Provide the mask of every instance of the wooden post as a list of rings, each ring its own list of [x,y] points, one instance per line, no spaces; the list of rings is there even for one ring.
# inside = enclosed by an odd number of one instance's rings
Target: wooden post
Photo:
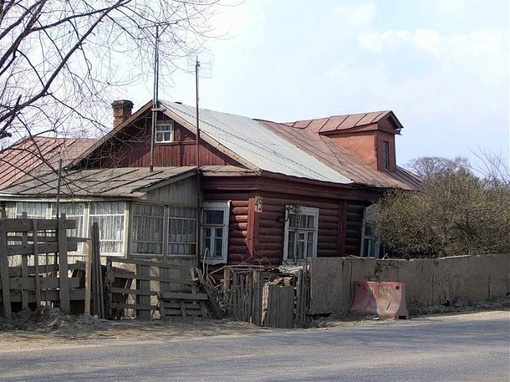
[[[85,285],[84,308],[84,314],[90,315],[91,311],[90,309],[91,291],[91,258],[92,254],[91,247],[91,241],[87,240],[84,245],[85,249],[86,258],[85,271]]]
[[[41,304],[41,296],[40,275],[39,260],[38,237],[38,224],[36,219],[33,219],[32,222],[33,235],[34,257],[35,274],[36,302],[38,308]]]
[[[61,214],[61,216],[58,220],[58,228],[57,232],[58,246],[59,273],[60,287],[59,293],[60,301],[60,310],[66,314],[70,313],[70,302],[69,291],[70,287],[68,275],[67,241],[66,223],[66,219],[65,214]]]
[[[28,296],[28,282],[27,284],[28,278],[28,255],[21,255],[22,265],[22,281],[21,285],[22,291],[21,290],[22,300],[22,311],[29,311]],[[28,232],[29,228],[27,227],[21,234],[21,239],[23,247],[28,245]],[[27,220],[27,212],[22,212],[22,218]]]
[[[12,319],[12,314],[10,294],[9,268],[8,255],[7,240],[7,236],[6,225],[5,220],[0,220],[0,274],[2,286],[2,291],[4,314],[5,319]]]
[[[262,325],[262,290],[261,275],[261,271],[253,271],[252,276],[253,274],[253,286],[252,319],[254,324],[260,326]]]

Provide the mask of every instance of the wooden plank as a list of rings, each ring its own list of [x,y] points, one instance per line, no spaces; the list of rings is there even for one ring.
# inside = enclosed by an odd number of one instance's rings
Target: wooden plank
[[[5,253],[8,253],[8,255],[30,255],[34,253],[34,244],[28,244],[24,245],[8,245]],[[58,252],[59,248],[59,243],[38,243],[38,253],[51,253]],[[67,246],[67,240],[63,240],[63,242],[66,242],[67,251],[77,251],[77,243],[70,242]]]
[[[6,219],[1,219],[0,222],[0,275],[2,287],[2,296],[4,313],[4,317],[9,320],[12,319],[12,315],[10,295],[9,265],[7,255],[7,240],[6,223]]]
[[[148,292],[146,292],[139,289],[122,288],[118,287],[111,287],[110,289],[111,293],[116,294],[126,294],[154,296],[159,294],[158,293],[157,291],[149,291],[148,294],[144,294]]]
[[[40,274],[47,273],[53,273],[57,271],[58,269],[58,265],[52,264],[47,265],[43,265],[39,264],[39,272]],[[9,267],[9,277],[21,277],[21,269],[18,267]],[[36,272],[36,267],[34,266],[28,266],[28,274],[33,276]]]
[[[165,300],[179,300],[200,301],[207,301],[208,297],[207,294],[203,293],[197,293],[195,294],[191,293],[169,292],[160,292],[159,295],[160,299]]]
[[[60,284],[60,310],[66,314],[70,313],[70,305],[69,290],[70,288],[68,274],[68,254],[66,224],[65,217],[58,219],[58,252],[59,268]]]
[[[110,275],[116,278],[123,278],[135,280],[146,281],[155,281],[172,283],[179,284],[184,286],[188,286],[195,285],[195,282],[191,281],[182,280],[182,279],[171,278],[161,277],[149,275],[141,275],[137,274],[125,273],[117,271],[110,271]]]
[[[10,289],[23,291],[24,290],[36,291],[36,280],[35,276],[29,276],[27,277],[14,277],[10,278]],[[59,277],[41,277],[39,280],[41,290],[48,289],[57,289],[61,286]],[[69,288],[79,288],[80,284],[80,277],[70,277],[68,281]]]
[[[83,301],[84,297],[84,289],[76,289],[74,290],[70,290],[70,301]],[[43,301],[52,302],[58,302],[60,299],[58,290],[46,290],[47,294]],[[21,291],[15,291],[11,290],[10,298],[11,302],[21,303],[22,299]],[[29,296],[28,299],[29,303],[36,303],[36,298],[35,293],[29,292]],[[2,300],[0,297],[0,303]]]
[[[5,228],[6,232],[20,232],[33,231],[33,219],[23,218],[10,218],[2,220],[5,221]],[[37,219],[38,223],[38,230],[58,230],[58,225],[57,220],[53,219]],[[76,229],[76,220],[65,220],[65,225],[66,229]]]
[[[155,267],[172,269],[189,271],[190,267],[188,266],[171,264],[162,262],[151,261],[147,260],[131,259],[126,259],[115,257],[107,257],[114,263],[127,264],[131,264],[143,266],[150,266]]]
[[[111,307],[115,309],[132,309],[138,311],[142,311],[147,312],[154,311],[158,310],[158,306],[156,305],[132,303],[115,302],[111,302]]]

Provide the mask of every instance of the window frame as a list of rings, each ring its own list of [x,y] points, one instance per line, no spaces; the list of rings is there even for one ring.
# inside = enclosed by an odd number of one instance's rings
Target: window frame
[[[295,263],[304,262],[309,257],[317,257],[318,228],[319,224],[319,208],[302,206],[291,206],[289,205],[285,207],[284,245],[283,250],[283,261]],[[309,235],[304,236],[305,242],[306,253],[303,254],[303,258],[298,258],[294,255],[291,259],[289,256],[289,244],[291,232],[296,232],[298,235],[303,232],[307,234],[313,233],[313,237],[311,242],[308,242],[307,237]],[[315,223],[313,229],[302,227],[290,227],[291,215],[313,216]],[[311,244],[312,253],[308,254],[308,244]],[[294,242],[294,247],[297,247],[299,240]]]
[[[158,144],[170,143],[174,142],[174,121],[172,120],[167,120],[163,121],[158,121],[156,124],[154,134],[154,142]],[[162,130],[158,130],[158,128],[163,128],[165,127],[169,127],[166,129]],[[169,138],[165,139],[165,134],[169,134]],[[158,136],[161,136],[161,139],[158,139]]]
[[[230,212],[230,201],[226,201],[224,202],[204,202],[200,212],[200,239],[201,249],[200,260],[210,264],[218,264],[227,263],[228,255],[228,248]],[[221,238],[222,241],[221,256],[211,256],[209,251],[206,252],[206,239],[205,230],[208,228],[218,228],[221,226],[223,230]],[[223,214],[223,220],[222,224],[204,224],[204,213],[207,211],[221,211]],[[215,235],[214,238],[218,238]],[[213,248],[214,251],[217,248]]]
[[[382,164],[383,170],[389,171],[391,168],[390,148],[390,142],[386,140],[382,140]]]
[[[131,225],[130,232],[131,236],[130,241],[130,251],[129,255],[140,256],[162,256],[165,252],[165,245],[164,247],[165,238],[164,231],[166,226],[165,223],[165,210],[164,206],[155,204],[133,203],[131,215]],[[160,237],[157,237],[159,232],[154,232],[153,236],[149,238],[143,236],[144,232],[139,232],[137,231],[139,223],[148,225],[149,227],[153,226],[154,229],[160,228],[161,232],[159,233]],[[140,251],[138,247],[144,247],[157,246],[159,245],[162,251],[159,253]],[[157,214],[157,209],[163,209],[163,214]],[[149,214],[144,213],[150,210]]]
[[[369,258],[376,258],[376,259],[380,257],[380,240],[372,229],[370,229],[370,234],[367,234],[367,225],[368,215],[372,213],[373,209],[375,208],[375,204],[366,207],[363,213],[362,228],[361,234],[360,253],[360,257]],[[371,254],[373,251],[373,257]]]
[[[127,203],[124,201],[90,201],[88,204],[88,225],[89,227],[97,220],[99,227],[100,250],[101,256],[123,256],[126,252],[126,234],[128,230],[126,228],[126,222],[130,219],[127,219],[126,214]],[[113,210],[108,212],[104,209],[101,213],[93,212],[93,204],[96,208],[102,205],[117,206],[117,212],[113,214]],[[119,228],[114,225],[111,226],[99,224],[99,221],[104,220],[114,220],[115,218],[120,219],[120,231],[115,231],[113,228]],[[104,235],[106,232],[103,227],[109,227],[111,231],[107,233],[113,234],[113,233],[117,232],[118,238],[105,238]],[[120,246],[119,251],[110,252],[106,250],[107,245]]]

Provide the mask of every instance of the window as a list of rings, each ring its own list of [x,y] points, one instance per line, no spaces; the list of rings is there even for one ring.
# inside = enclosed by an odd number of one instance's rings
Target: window
[[[163,240],[164,206],[149,205],[143,204],[133,204],[133,211],[132,244],[131,253],[138,254],[150,254],[163,255]]]
[[[158,122],[158,123],[155,128],[155,142],[160,143],[173,142],[173,131],[174,133],[173,125],[173,121],[165,121],[163,122]]]
[[[61,214],[65,214],[67,219],[76,221],[76,229],[68,230],[68,235],[76,237],[84,237],[84,221],[85,203],[61,203],[59,213]],[[78,252],[83,253],[84,242],[79,242],[77,248]],[[57,217],[56,216],[56,203],[52,203],[53,212],[52,213],[53,218]]]
[[[213,202],[209,203],[204,203],[202,211],[201,227],[202,239],[202,253],[207,262],[212,264],[219,263],[224,263],[227,261],[228,241],[228,234],[229,214],[230,206],[228,202]]]
[[[52,217],[48,214],[52,211],[50,210],[51,204],[46,202],[45,203],[35,202],[16,202],[16,216],[21,217],[23,213],[26,213],[28,218],[33,219],[49,219]]]
[[[91,225],[97,221],[99,227],[100,249],[101,254],[124,254],[124,226],[125,202],[91,202],[89,209],[89,224]]]
[[[283,261],[296,262],[302,261],[308,257],[315,257],[317,253],[318,217],[320,209],[300,206],[287,206],[286,210],[284,248]]]
[[[390,170],[390,145],[388,141],[383,141],[382,154],[382,159],[383,169],[386,170]]]
[[[378,258],[380,250],[380,244],[378,239],[373,228],[370,223],[374,210],[374,205],[373,205],[366,208],[363,215],[363,219],[362,230],[360,256],[365,257],[373,257]]]
[[[192,208],[174,207],[169,208],[168,229],[168,255],[190,255],[195,253],[196,243],[196,228],[197,214],[196,209]]]

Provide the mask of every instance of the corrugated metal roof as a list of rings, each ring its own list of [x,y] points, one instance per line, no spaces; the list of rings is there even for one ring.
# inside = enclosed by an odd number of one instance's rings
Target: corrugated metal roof
[[[159,182],[167,181],[173,178],[178,178],[185,173],[196,174],[196,167],[177,167],[155,168],[152,172],[147,168],[118,168],[68,171],[63,171],[61,190],[61,196],[86,197],[119,197],[136,198],[142,195],[141,188],[155,185]],[[26,177],[20,180],[15,184],[2,190],[2,194],[8,194],[27,197],[48,196],[55,196],[57,192],[58,175],[53,172],[34,177]]]
[[[64,138],[42,137],[25,138],[19,142],[0,152],[0,189],[7,187],[31,172],[35,174],[51,171],[57,171],[59,159],[63,159],[63,166],[67,165],[71,160],[82,153],[90,147],[98,139],[80,138]]]
[[[200,114],[200,127],[201,133],[205,133],[226,148],[262,170],[297,177],[335,183],[347,184],[352,182],[348,177],[328,166],[307,152],[250,118],[242,116],[201,109]],[[191,106],[175,103],[163,102],[163,106],[167,109],[167,113],[172,118],[172,113],[178,116],[192,126],[196,125],[196,109]]]

